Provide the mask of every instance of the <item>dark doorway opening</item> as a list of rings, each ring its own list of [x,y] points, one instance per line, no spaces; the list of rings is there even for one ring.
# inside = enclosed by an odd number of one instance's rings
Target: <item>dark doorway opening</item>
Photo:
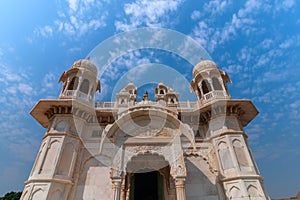
[[[153,172],[139,173],[135,173],[131,180],[131,191],[130,200],[162,200],[164,199],[163,190],[163,178],[158,171],[151,171]]]

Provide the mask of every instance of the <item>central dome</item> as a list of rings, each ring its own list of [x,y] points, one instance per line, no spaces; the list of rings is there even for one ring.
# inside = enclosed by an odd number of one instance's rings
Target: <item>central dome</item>
[[[194,77],[199,73],[205,70],[210,69],[217,69],[218,67],[216,63],[210,60],[202,60],[193,68],[193,72],[192,72]]]
[[[83,68],[88,70],[96,74],[97,74],[97,68],[95,64],[91,61],[87,59],[83,59],[79,60],[75,62],[74,63],[72,66],[72,68]]]

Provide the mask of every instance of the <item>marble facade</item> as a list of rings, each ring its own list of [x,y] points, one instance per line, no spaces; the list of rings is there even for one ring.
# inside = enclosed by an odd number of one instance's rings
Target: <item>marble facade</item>
[[[193,69],[193,78],[191,85],[199,100],[195,102],[179,102],[177,93],[171,88],[162,83],[158,84],[155,90],[155,101],[150,101],[146,92],[142,101],[137,102],[137,88],[133,83],[129,83],[117,94],[115,102],[94,102],[94,95],[96,91],[100,91],[100,82],[97,78],[97,68],[90,60],[79,60],[74,63],[70,70],[64,72],[60,78],[63,83],[62,90],[57,100],[40,100],[30,113],[41,125],[47,129],[33,167],[25,186],[21,199],[26,200],[59,199],[72,200],[79,199],[90,200],[94,199],[105,200],[139,200],[140,196],[138,183],[150,181],[145,174],[152,173],[153,185],[143,187],[155,187],[153,195],[149,193],[149,199],[182,200],[213,200],[217,199],[252,200],[264,200],[269,198],[248,143],[246,135],[243,128],[259,113],[250,100],[233,100],[228,92],[227,83],[231,81],[226,72],[220,70],[215,63],[209,60],[202,60]]]

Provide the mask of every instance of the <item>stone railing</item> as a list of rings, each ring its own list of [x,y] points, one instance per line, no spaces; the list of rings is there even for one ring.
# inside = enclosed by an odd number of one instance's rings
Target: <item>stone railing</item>
[[[111,108],[117,108],[116,103],[117,102],[95,102],[95,108],[101,108],[99,109],[104,108],[106,109]]]
[[[89,98],[88,95],[78,90],[66,90],[65,92],[60,95],[60,98],[66,99],[70,98],[73,99],[77,99],[83,101],[89,101],[87,102],[92,103],[92,99],[93,100],[91,96]]]
[[[188,102],[178,102],[178,107],[182,109],[193,109],[198,108],[198,103],[196,102],[192,102],[186,101]]]
[[[168,107],[170,109],[194,109],[198,107],[198,103],[196,102],[192,102],[186,101],[188,102],[178,102],[177,107],[171,106],[165,106]],[[98,109],[114,109],[118,108],[117,103],[118,102],[95,102],[95,108]],[[156,106],[160,106],[162,105],[158,102],[150,102],[152,103],[148,105],[151,106],[153,106],[158,105]],[[129,105],[128,108],[134,107],[139,105],[137,101],[134,105]],[[125,107],[121,107],[119,108],[123,108]]]
[[[216,99],[229,99],[230,97],[225,91],[219,90],[214,90],[216,91],[212,91],[204,95],[202,99],[201,103],[204,104]]]

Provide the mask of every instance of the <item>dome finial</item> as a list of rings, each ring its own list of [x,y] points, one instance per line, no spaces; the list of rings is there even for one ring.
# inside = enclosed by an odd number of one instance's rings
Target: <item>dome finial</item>
[[[148,92],[146,91],[143,96],[143,101],[148,101]]]

